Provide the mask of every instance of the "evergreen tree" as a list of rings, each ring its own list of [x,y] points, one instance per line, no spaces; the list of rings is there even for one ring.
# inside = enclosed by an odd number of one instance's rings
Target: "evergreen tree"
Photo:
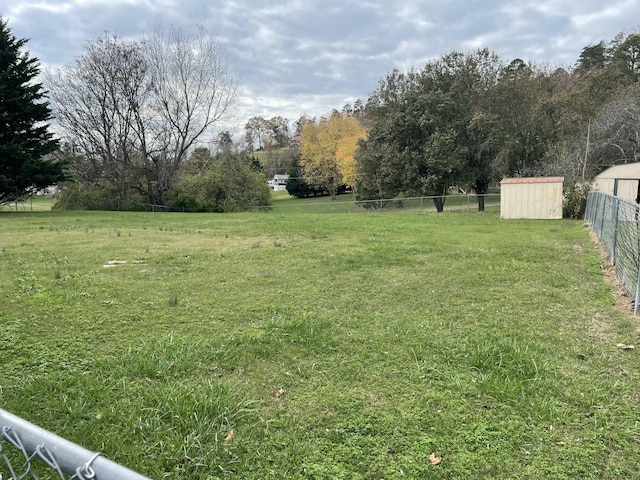
[[[298,198],[304,198],[313,194],[314,194],[314,189],[307,183],[303,177],[304,173],[302,166],[300,165],[299,156],[295,156],[291,162],[287,171],[289,177],[286,183],[286,189],[289,194]]]
[[[0,17],[0,116],[1,120],[0,125],[0,204],[16,201],[33,189],[45,188],[64,179],[63,165],[55,161],[46,159],[46,156],[58,148],[58,141],[54,139],[45,122],[51,118],[50,109],[42,85],[34,81],[39,72],[38,59],[29,57],[28,52],[21,51],[28,39],[16,39],[8,28],[6,20]]]

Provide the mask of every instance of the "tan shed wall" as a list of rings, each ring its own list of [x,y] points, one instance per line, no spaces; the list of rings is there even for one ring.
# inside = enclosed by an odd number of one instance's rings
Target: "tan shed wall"
[[[620,179],[618,182],[618,189],[617,196],[624,199],[635,202],[637,196],[638,180],[634,180]],[[593,190],[611,195],[613,195],[615,180],[614,178],[599,178],[597,176],[593,184]]]
[[[630,201],[635,202],[637,195],[638,182],[640,179],[640,162],[623,164],[610,167],[596,176],[592,185],[592,190],[608,194],[613,195],[615,179],[619,179],[618,184],[617,196]]]
[[[562,206],[563,184],[560,182],[548,183],[505,183],[501,184],[501,219],[562,219]]]

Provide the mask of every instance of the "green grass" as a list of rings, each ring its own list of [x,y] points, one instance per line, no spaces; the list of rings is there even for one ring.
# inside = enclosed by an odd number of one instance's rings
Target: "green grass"
[[[21,202],[4,205],[0,205],[0,213],[5,212],[15,212],[50,211],[55,199],[51,197],[38,195],[25,197]]]
[[[367,209],[356,204],[355,194],[349,193],[337,195],[336,200],[332,201],[329,196],[308,197],[302,199],[291,196],[285,191],[272,191],[273,204],[269,209],[285,213],[295,212],[300,213],[306,212],[321,213],[362,213],[368,210],[396,211],[411,210],[418,210],[423,213],[436,211],[435,207],[431,198],[427,197],[404,198],[384,201],[379,204],[377,201],[366,201],[362,203],[371,207]],[[477,205],[475,197],[455,194],[447,195],[445,203],[445,211],[465,211],[469,213],[477,210]],[[485,207],[487,211],[498,211],[500,203],[500,195],[487,195]]]
[[[637,478],[640,434],[637,384],[640,374],[638,352],[618,349],[617,343],[636,344],[635,320],[615,308],[610,288],[604,283],[596,251],[580,221],[500,221],[497,212],[467,214],[466,209],[435,214],[417,208],[339,213],[311,208],[278,208],[278,203],[299,203],[284,196],[269,213],[211,214],[84,212],[10,213],[0,215],[0,405],[13,413],[151,477],[191,479],[238,478],[374,479],[379,478]],[[443,458],[439,465],[430,465],[432,452]]]

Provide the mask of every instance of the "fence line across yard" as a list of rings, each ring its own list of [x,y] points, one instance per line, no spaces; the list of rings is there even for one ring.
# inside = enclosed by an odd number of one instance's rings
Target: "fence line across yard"
[[[585,215],[585,220],[603,243],[606,248],[617,275],[626,291],[634,299],[634,315],[637,315],[640,305],[640,205],[618,197],[598,192],[591,192],[588,197]]]
[[[444,211],[466,211],[470,213],[478,210],[478,200],[481,199],[487,209],[495,208],[500,206],[500,194],[496,193],[488,194],[449,194],[445,196],[432,196],[402,197],[367,200],[355,200],[352,193],[338,195],[332,202],[329,196],[311,197],[298,199],[288,198],[284,201],[277,199],[270,205],[238,208],[237,211],[247,210],[252,211],[267,211],[280,210],[287,211],[312,209],[317,212],[330,213],[380,211],[407,210],[417,210],[429,212],[436,211],[434,199],[444,199]],[[55,201],[49,197],[35,196],[22,202],[0,205],[0,212],[49,211],[52,207]],[[136,202],[132,202],[128,206],[137,211],[162,212],[199,212],[206,213],[218,210],[206,209],[192,209],[187,207]],[[99,199],[98,203],[106,210],[118,211],[122,209],[119,200],[112,199]]]
[[[239,209],[259,212],[281,210],[286,211],[311,209],[315,212],[331,213],[404,210],[436,211],[434,199],[444,198],[444,211],[457,210],[475,211],[478,207],[478,198],[483,199],[485,208],[500,207],[500,194],[451,194],[444,196],[403,197],[367,200],[347,200],[347,198],[354,198],[352,194],[337,195],[336,200],[331,200],[329,196],[312,197],[297,199],[291,199],[284,202],[276,200],[271,205],[255,206]],[[187,208],[141,203],[140,205],[146,210],[154,212],[177,212],[194,211]],[[211,210],[196,210],[205,213]]]
[[[328,209],[341,209],[346,210],[350,209],[361,211],[382,210],[413,209],[435,211],[434,199],[444,199],[444,211],[451,210],[465,210],[469,212],[477,210],[479,197],[483,200],[485,207],[494,207],[500,205],[500,194],[485,194],[481,195],[471,194],[450,194],[445,196],[431,196],[403,197],[383,199],[341,201],[339,195],[335,201],[331,201],[328,197],[324,197],[324,201],[308,202],[303,201],[283,204],[276,202],[270,207],[254,207],[255,209],[272,208],[305,208],[324,207]]]
[[[76,444],[56,435],[0,408],[0,479],[8,478],[14,480],[32,479],[36,480],[40,478],[42,470],[51,471],[54,477],[64,480],[149,480],[148,478],[105,458],[98,453],[90,451]],[[8,477],[3,476],[3,470],[8,473]]]

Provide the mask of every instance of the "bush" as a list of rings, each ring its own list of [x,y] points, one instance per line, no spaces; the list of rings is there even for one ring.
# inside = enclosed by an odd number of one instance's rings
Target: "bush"
[[[228,154],[223,154],[224,158],[207,159],[207,167],[204,172],[197,172],[184,175],[175,187],[165,194],[165,203],[168,208],[186,211],[230,212],[244,210],[258,206],[267,206],[271,204],[271,196],[270,189],[263,174],[252,170],[249,158]]]
[[[586,207],[587,197],[590,190],[590,184],[585,182],[574,182],[565,186],[563,201],[563,218],[569,218],[580,219],[584,218]]]
[[[85,185],[78,182],[69,182],[62,185],[55,198],[55,202],[52,209],[57,210],[89,210],[112,211],[141,211],[145,209],[145,205],[148,201],[148,198],[132,190],[122,190],[110,184]]]

